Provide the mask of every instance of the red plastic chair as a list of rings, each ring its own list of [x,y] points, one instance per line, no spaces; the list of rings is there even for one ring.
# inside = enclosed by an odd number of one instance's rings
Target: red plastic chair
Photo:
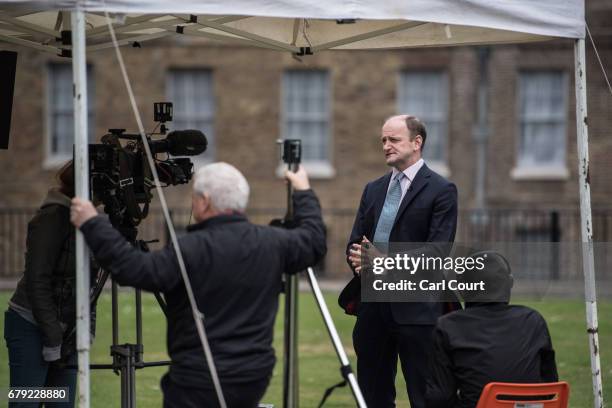
[[[493,382],[485,386],[477,404],[476,408],[567,408],[569,399],[569,384],[564,382],[529,384],[507,383],[499,383]]]

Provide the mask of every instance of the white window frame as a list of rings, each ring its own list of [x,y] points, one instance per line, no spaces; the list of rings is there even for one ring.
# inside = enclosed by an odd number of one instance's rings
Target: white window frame
[[[423,121],[428,131],[428,140],[431,135],[427,124],[433,121],[445,123],[445,132],[441,135],[442,153],[442,159],[432,159],[426,158],[428,166],[435,171],[445,177],[450,176],[450,169],[448,164],[449,152],[450,103],[450,80],[448,72],[443,69],[437,69],[403,69],[398,74],[396,108],[398,114],[413,114]],[[442,91],[446,96],[441,99],[445,102],[440,111],[440,117],[433,118],[429,115],[418,112],[411,112],[407,106],[407,101],[409,97],[409,88],[407,76],[412,75],[432,74],[439,75],[441,80]],[[427,154],[427,141],[425,142],[424,154]]]
[[[62,152],[58,153],[52,151],[52,140],[54,128],[54,120],[56,111],[53,107],[55,100],[55,96],[52,90],[53,82],[57,79],[53,75],[52,71],[60,66],[69,71],[71,80],[70,87],[67,91],[71,96],[71,102],[73,93],[72,86],[72,65],[69,63],[62,63],[50,62],[45,65],[46,83],[45,91],[46,93],[44,115],[45,130],[44,153],[44,159],[42,165],[43,169],[55,169],[61,166],[67,161],[73,158],[73,152]],[[88,134],[89,142],[92,143],[96,140],[95,129],[95,80],[93,67],[87,64],[88,108]],[[74,116],[74,106],[72,101],[70,104],[70,113]],[[74,134],[74,122],[72,119],[71,124],[71,128]]]
[[[208,68],[183,68],[177,67],[168,69],[166,73],[166,94],[169,102],[173,102],[173,122],[167,124],[171,130],[187,130],[181,124],[181,116],[185,116],[189,120],[199,122],[207,122],[210,129],[196,129],[202,131],[205,135],[208,142],[208,146],[206,152],[198,156],[188,156],[194,164],[194,171],[203,165],[213,162],[217,154],[217,141],[215,129],[216,101],[214,89],[214,74],[212,69]],[[210,98],[208,106],[212,107],[210,111],[184,113],[177,109],[176,100],[173,100],[176,94],[174,88],[174,76],[180,74],[202,74],[206,75],[209,82],[209,94],[202,94],[202,98]],[[190,129],[194,126],[188,126]]]
[[[569,171],[567,165],[567,135],[568,117],[567,113],[568,103],[568,74],[562,69],[551,69],[525,70],[518,71],[516,86],[517,93],[516,104],[516,140],[515,144],[516,160],[515,166],[511,171],[511,178],[515,180],[542,180],[561,181],[569,179]],[[526,164],[521,162],[521,146],[523,138],[522,131],[524,118],[522,114],[522,75],[527,74],[538,74],[536,73],[561,74],[562,98],[562,128],[561,147],[563,155],[563,162],[539,165],[537,164]]]
[[[283,71],[282,78],[280,101],[281,109],[280,122],[279,126],[280,130],[281,139],[287,138],[287,124],[290,119],[291,113],[287,112],[285,101],[287,89],[287,82],[288,74],[295,72],[307,72],[321,73],[326,75],[327,89],[323,91],[327,92],[327,108],[316,120],[322,121],[326,121],[326,158],[319,160],[306,159],[303,157],[302,164],[311,178],[326,179],[332,178],[336,175],[336,171],[332,164],[331,157],[333,157],[332,124],[333,94],[331,80],[331,73],[329,69],[316,69],[312,70],[304,69],[287,69]],[[286,166],[282,161],[277,167],[276,174],[279,177],[283,177]],[[296,113],[296,115],[303,115],[303,113]],[[304,115],[299,117],[304,120]]]

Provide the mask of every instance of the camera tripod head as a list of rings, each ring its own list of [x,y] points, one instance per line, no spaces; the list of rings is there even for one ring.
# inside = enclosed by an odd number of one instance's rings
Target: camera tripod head
[[[277,142],[280,146],[280,155],[283,162],[287,164],[289,169],[293,171],[296,171],[299,164],[300,164],[301,160],[302,149],[301,144],[301,139],[286,139],[282,140],[278,140]]]

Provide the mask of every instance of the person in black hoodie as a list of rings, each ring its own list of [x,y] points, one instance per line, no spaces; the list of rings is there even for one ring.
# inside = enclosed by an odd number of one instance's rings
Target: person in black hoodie
[[[440,317],[434,330],[433,341],[434,352],[430,361],[430,374],[427,381],[426,396],[426,408],[472,408],[476,406],[485,385],[492,382],[531,383],[556,382],[558,378],[551,338],[545,320],[536,310],[521,305],[508,305],[513,281],[509,264],[503,256],[497,252],[487,251],[472,254],[472,258],[484,256],[484,269],[479,272],[466,272],[461,277],[464,282],[484,280],[486,291],[462,292],[466,308]]]
[[[326,235],[318,199],[310,188],[304,169],[285,173],[294,189],[293,199],[295,228],[291,229],[254,225],[244,215],[249,195],[249,186],[243,175],[234,167],[225,163],[213,163],[200,168],[194,177],[192,201],[193,216],[197,223],[188,227],[188,233],[178,240],[198,308],[203,313],[208,339],[227,405],[233,408],[256,407],[268,385],[275,362],[274,351],[272,347],[273,331],[283,273],[296,273],[317,263],[326,253]],[[72,221],[83,233],[88,245],[101,265],[109,270],[117,283],[163,293],[167,304],[167,347],[172,363],[161,383],[164,396],[164,407],[217,407],[217,399],[173,247],[148,253],[142,252],[129,245],[104,217],[99,216],[89,201],[74,198],[72,206]]]
[[[71,160],[56,173],[59,185],[50,189],[40,208],[28,225],[25,260],[25,270],[9,303],[5,316],[4,335],[8,349],[11,387],[69,387],[69,402],[53,405],[60,407],[72,407],[74,403],[77,370],[64,365],[76,363],[74,328],[76,319],[75,264],[75,230],[70,221],[70,201],[74,194],[74,172]],[[95,308],[92,308],[92,334],[95,326]],[[14,408],[21,407],[22,403],[10,402],[9,407]],[[92,263],[92,283],[98,268]]]

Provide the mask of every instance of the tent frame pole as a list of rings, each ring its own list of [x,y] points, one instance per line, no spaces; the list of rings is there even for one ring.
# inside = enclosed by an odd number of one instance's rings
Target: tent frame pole
[[[585,290],[587,329],[589,339],[591,370],[593,389],[593,408],[603,408],[603,398],[601,368],[599,351],[597,305],[595,281],[594,254],[593,246],[591,200],[589,170],[588,131],[585,43],[585,39],[577,39],[574,46],[575,62],[576,123],[577,129],[578,165],[581,221],[582,255]]]
[[[88,106],[86,62],[85,27],[85,17],[83,11],[77,9],[71,13],[72,61],[74,88],[73,100],[74,108],[74,141],[75,193],[77,197],[89,199],[88,154]],[[89,373],[90,327],[90,278],[89,251],[85,243],[83,234],[77,228],[76,235],[76,286],[77,308],[77,341],[78,363],[78,406],[82,408],[90,408],[90,377]]]
[[[414,28],[427,24],[427,23],[416,21],[410,21],[382,29],[372,31],[336,40],[311,47],[312,52],[322,51],[365,40],[389,34]]]

